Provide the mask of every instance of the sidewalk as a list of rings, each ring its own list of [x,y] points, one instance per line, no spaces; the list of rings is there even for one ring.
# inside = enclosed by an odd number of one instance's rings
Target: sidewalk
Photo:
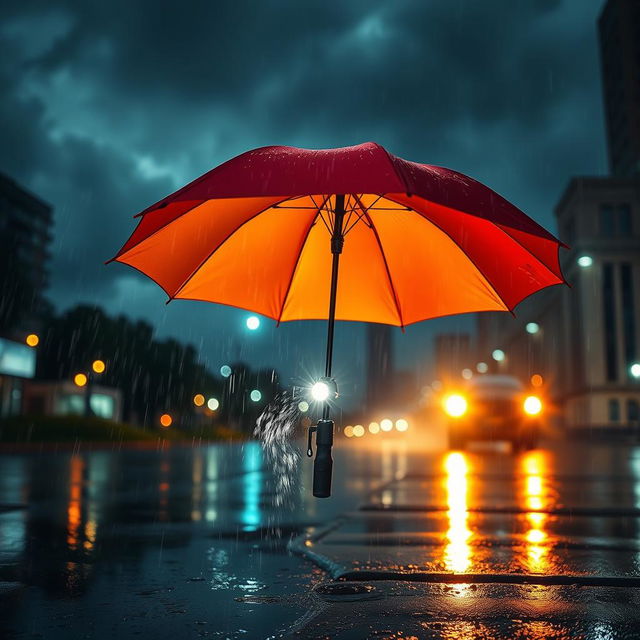
[[[640,543],[637,538],[640,513],[635,501],[635,477],[619,474],[614,465],[607,469],[608,476],[592,473],[577,460],[562,474],[544,468],[544,454],[531,453],[522,458],[451,454],[443,459],[443,473],[413,470],[371,495],[359,509],[291,543],[291,550],[312,560],[328,572],[327,582],[314,590],[318,608],[293,631],[293,637],[350,639],[377,638],[610,638],[640,636]]]

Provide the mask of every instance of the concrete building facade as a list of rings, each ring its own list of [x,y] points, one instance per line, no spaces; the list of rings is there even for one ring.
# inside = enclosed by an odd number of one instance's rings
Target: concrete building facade
[[[610,166],[611,175],[626,177],[640,174],[640,0],[609,0],[604,7],[598,22],[603,92]]]

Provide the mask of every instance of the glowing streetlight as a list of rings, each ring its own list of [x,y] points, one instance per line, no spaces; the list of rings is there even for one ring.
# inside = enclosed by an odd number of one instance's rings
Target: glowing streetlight
[[[258,329],[260,325],[260,320],[257,316],[254,315],[250,316],[246,319],[246,324],[247,328],[251,331],[254,331]]]
[[[228,378],[231,374],[232,370],[230,366],[225,364],[220,367],[220,373],[224,378]]]
[[[173,421],[172,416],[167,413],[165,413],[160,416],[160,424],[163,428],[167,428],[171,425]]]
[[[526,332],[533,335],[533,334],[537,334],[539,332],[540,328],[539,324],[535,322],[530,322],[526,324],[525,328]]]
[[[262,394],[259,390],[255,389],[251,391],[250,395],[250,399],[254,402],[258,402],[262,399]]]
[[[636,362],[631,365],[629,369],[630,373],[635,379],[639,379],[640,377],[640,363]]]
[[[207,402],[207,406],[211,411],[215,411],[219,408],[220,404],[217,398],[212,397],[210,398],[209,398]]]
[[[504,351],[500,349],[495,349],[492,353],[492,357],[496,362],[500,362],[504,361],[506,356]]]
[[[585,268],[591,267],[593,263],[593,259],[591,256],[587,255],[582,255],[577,259],[577,263],[580,267]]]
[[[92,370],[97,374],[101,374],[106,370],[106,366],[104,361],[97,359],[92,364]]]
[[[198,393],[194,396],[193,401],[194,405],[198,407],[199,407],[203,406],[205,402],[205,398],[203,394]]]
[[[87,385],[88,379],[86,374],[82,373],[77,373],[74,377],[74,384],[79,387],[84,387]]]
[[[26,337],[25,341],[28,346],[33,348],[37,346],[38,345],[40,340],[38,335],[34,334],[30,334]]]

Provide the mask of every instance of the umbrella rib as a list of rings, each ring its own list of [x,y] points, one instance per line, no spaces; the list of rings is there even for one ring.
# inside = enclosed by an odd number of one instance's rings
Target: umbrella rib
[[[410,209],[415,213],[438,229],[448,237],[462,252],[473,265],[481,276],[484,278],[500,301],[513,316],[513,309],[516,305],[512,307],[507,304],[489,278],[480,268],[472,258],[468,254],[449,233],[438,224],[416,209]],[[385,197],[396,204],[401,204],[391,198],[387,196]]]
[[[316,214],[308,228],[298,251],[297,259],[295,260],[287,288],[284,296],[283,297],[280,312],[277,319],[277,326],[280,325],[282,316],[286,302],[301,258],[302,253],[307,242],[311,231],[316,223],[321,210],[329,199],[330,195],[327,195],[320,206],[316,210]]]
[[[381,240],[373,222],[359,197],[356,196],[356,200],[361,208],[363,215],[368,221],[377,243],[382,257],[387,276],[394,300],[400,323],[401,330],[405,332],[405,327],[397,294],[392,278],[386,256]]]
[[[265,208],[260,210],[251,216],[227,235],[198,265],[182,283],[175,292],[174,294],[169,296],[169,300],[165,303],[167,304],[173,300],[203,266],[234,234],[251,221],[269,209],[273,207],[273,203]],[[279,202],[284,202],[289,198],[284,198]]]

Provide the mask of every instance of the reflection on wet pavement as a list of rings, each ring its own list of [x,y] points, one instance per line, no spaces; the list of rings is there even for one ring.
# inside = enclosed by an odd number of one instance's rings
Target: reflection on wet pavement
[[[621,629],[638,638],[640,610],[636,595],[640,586],[640,449],[617,446],[563,446],[524,453],[421,451],[402,442],[386,442],[376,449],[352,446],[336,448],[336,497],[323,502],[309,496],[310,466],[291,448],[279,453],[251,444],[145,450],[83,451],[0,456],[0,631],[10,638],[97,638],[119,636],[266,638],[289,632],[300,637],[332,637],[356,638],[427,637],[460,638],[620,637]],[[366,601],[355,596],[349,605],[314,592],[313,586],[332,577],[376,586]],[[287,551],[289,542],[322,566]]]

